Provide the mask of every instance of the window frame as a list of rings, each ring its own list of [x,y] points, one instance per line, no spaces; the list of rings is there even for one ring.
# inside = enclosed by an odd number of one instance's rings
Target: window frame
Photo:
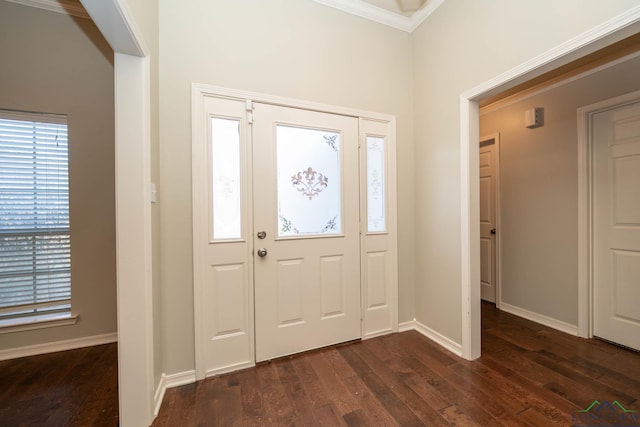
[[[35,260],[31,270],[35,290],[31,303],[8,306],[0,305],[0,334],[40,328],[73,324],[77,322],[78,316],[72,313],[71,252],[71,240],[69,170],[69,140],[68,135],[69,127],[66,115],[5,110],[0,109],[0,119],[5,120],[23,121],[33,123],[33,127],[51,125],[64,125],[66,150],[64,160],[54,160],[58,163],[66,163],[66,170],[62,179],[66,182],[66,186],[58,195],[57,202],[61,199],[66,199],[66,208],[62,207],[54,218],[58,221],[60,211],[67,216],[62,218],[64,225],[48,227],[39,225],[38,215],[34,214],[32,228],[23,227],[9,232],[0,228],[0,237],[25,237],[24,243],[25,247],[31,247],[34,254],[42,240],[50,237],[58,241],[54,244],[62,247],[62,260],[54,262],[69,265],[60,269],[62,278],[61,285],[62,292],[68,294],[68,298],[55,300],[55,297],[38,301],[35,292],[41,291],[37,283],[37,275],[46,269],[38,271]],[[38,139],[34,136],[34,163],[33,167],[34,173],[42,173],[43,169],[37,172],[37,166],[35,162],[44,153],[35,149]],[[38,256],[44,258],[48,268],[50,262],[45,258],[52,255],[48,250],[40,250]],[[36,197],[41,196],[39,187],[34,186],[33,206],[37,206]],[[39,285],[43,289],[48,289],[48,283]],[[29,275],[17,271],[17,275]],[[28,272],[30,268],[25,268],[23,272]],[[56,163],[56,171],[60,168]],[[48,208],[50,202],[46,201]],[[69,243],[64,243],[65,238]]]

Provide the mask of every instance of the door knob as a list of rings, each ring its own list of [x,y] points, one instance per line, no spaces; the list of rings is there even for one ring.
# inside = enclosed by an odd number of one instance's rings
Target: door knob
[[[264,248],[259,248],[257,251],[258,256],[261,257],[265,257],[267,254],[267,250]]]
[[[496,233],[496,229],[495,228],[493,229],[489,232],[493,235],[497,234]]]

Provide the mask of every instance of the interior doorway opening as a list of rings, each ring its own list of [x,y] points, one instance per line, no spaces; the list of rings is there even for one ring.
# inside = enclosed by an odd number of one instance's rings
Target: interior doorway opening
[[[480,250],[481,272],[480,278],[481,294],[481,300],[495,304],[498,308],[501,300],[500,293],[500,238],[499,231],[501,231],[500,222],[500,134],[496,133],[482,136],[479,141],[480,147],[479,165],[480,169]]]
[[[512,91],[518,91],[569,72],[577,73],[593,60],[608,61],[615,50],[632,49],[638,36],[640,18],[637,11],[631,10],[624,20],[620,17],[605,23],[569,41],[555,49],[539,56],[462,94],[460,99],[461,202],[461,218],[462,316],[462,356],[468,359],[474,359],[480,356],[481,331],[480,276],[479,166],[477,161],[479,154],[479,111],[481,103],[507,96]],[[588,320],[581,315],[580,323]]]

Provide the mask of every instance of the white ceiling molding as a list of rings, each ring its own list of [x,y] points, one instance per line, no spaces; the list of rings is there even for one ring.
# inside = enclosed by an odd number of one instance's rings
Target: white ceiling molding
[[[66,0],[5,0],[10,2],[46,10],[64,14],[66,14],[86,19],[90,19],[89,15],[83,7],[78,1]]]
[[[414,13],[409,17],[378,7],[361,0],[312,0],[318,3],[376,22],[407,32],[411,33],[430,15],[446,0],[428,0],[426,6]],[[23,5],[74,16],[86,19],[90,19],[89,15],[82,5],[78,0],[5,0],[10,2]]]
[[[410,19],[411,25],[409,32],[413,32],[423,22],[439,7],[443,4],[445,0],[429,0],[425,7],[415,12]]]
[[[419,10],[409,17],[394,13],[373,5],[361,0],[312,0],[318,3],[341,10],[348,13],[404,31],[411,33],[432,13],[446,0],[429,0],[424,8]]]

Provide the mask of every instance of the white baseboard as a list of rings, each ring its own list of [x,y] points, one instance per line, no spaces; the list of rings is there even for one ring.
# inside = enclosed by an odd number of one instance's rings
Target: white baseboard
[[[191,384],[196,382],[196,377],[195,370],[192,370],[168,375],[163,373],[155,392],[154,397],[154,417],[158,415],[165,393],[167,389],[184,385]],[[214,370],[206,374],[207,377],[214,376],[255,366],[255,362],[243,362],[243,363],[232,365]]]
[[[0,350],[0,361],[23,357],[69,350],[92,346],[118,342],[117,333],[106,334],[79,338],[67,340],[14,348],[10,349]]]
[[[362,336],[362,340],[365,340],[390,334],[394,332],[390,329],[383,329],[385,330],[376,331],[367,333]]]
[[[193,383],[196,382],[195,370],[192,370],[169,375],[162,374],[154,396],[154,402],[155,406],[154,413],[154,417],[158,415],[166,390],[170,388]]]
[[[207,378],[224,374],[250,368],[255,366],[255,361],[245,361],[225,366],[205,371],[205,378]]]
[[[429,339],[443,347],[457,356],[462,357],[462,346],[454,341],[414,319],[413,321],[403,322],[399,324],[399,332],[402,332],[411,330],[415,330]]]
[[[413,320],[399,323],[398,328],[398,332],[403,332],[411,330],[416,330],[416,321],[414,318]]]
[[[574,336],[578,336],[578,329],[577,325],[573,325],[547,316],[524,309],[516,306],[501,302],[499,309],[509,313],[526,319],[563,332]]]

